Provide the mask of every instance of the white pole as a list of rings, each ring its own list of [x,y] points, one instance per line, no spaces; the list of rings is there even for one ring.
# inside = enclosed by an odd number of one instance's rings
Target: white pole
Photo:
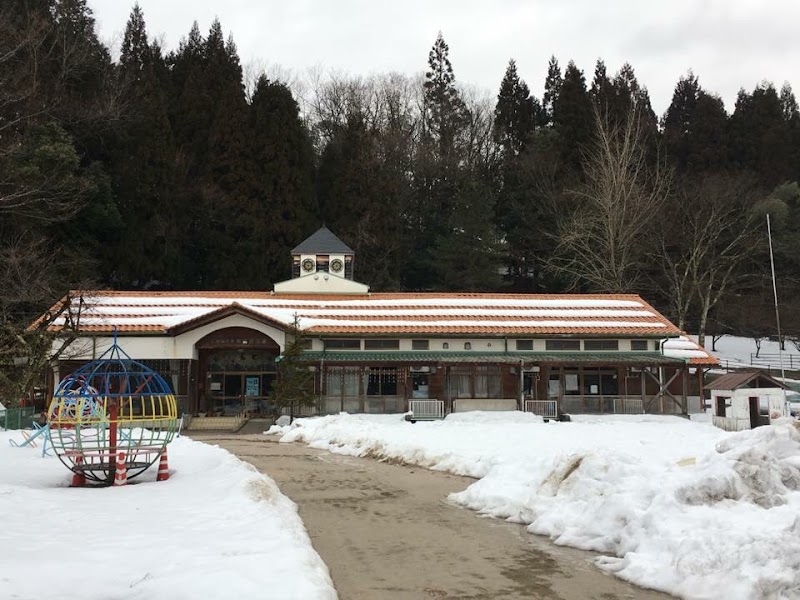
[[[780,325],[779,310],[775,272],[770,220],[770,215],[767,213],[767,222],[769,249],[770,258],[771,274],[773,290],[775,312],[779,346],[779,359],[782,383],[785,385],[785,374],[783,360],[783,349]],[[784,416],[789,416],[789,410],[785,387],[783,391],[784,401]]]

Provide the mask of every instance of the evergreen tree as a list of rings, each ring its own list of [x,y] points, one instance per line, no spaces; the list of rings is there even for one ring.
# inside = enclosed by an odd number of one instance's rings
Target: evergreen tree
[[[117,134],[112,162],[112,183],[124,227],[107,257],[112,261],[107,270],[112,282],[118,285],[138,287],[153,285],[167,286],[176,285],[181,228],[177,224],[181,212],[172,199],[174,149],[167,109],[167,97],[158,76],[160,54],[149,45],[144,17],[139,5],[134,5],[123,38],[118,78],[127,98],[127,110]]]
[[[553,120],[555,129],[559,136],[560,155],[566,167],[578,171],[581,164],[584,149],[591,139],[593,132],[593,119],[592,104],[587,90],[583,73],[571,60],[564,73],[564,78],[553,106]]]
[[[537,99],[531,96],[528,86],[518,75],[515,61],[511,58],[500,87],[494,114],[494,136],[495,142],[501,145],[506,156],[515,156],[519,154],[532,135],[535,125],[535,119],[540,109]]]
[[[428,57],[428,69],[425,75],[424,96],[426,115],[425,123],[429,133],[437,142],[439,156],[443,158],[452,156],[457,150],[461,135],[469,117],[466,107],[455,85],[455,77],[449,57],[449,48],[440,31]]]
[[[560,68],[557,60],[555,56],[551,56],[548,65],[548,70],[544,85],[544,90],[542,102],[543,125],[553,124],[554,120],[555,104],[563,81]]]
[[[780,97],[784,121],[784,127],[787,133],[790,156],[789,159],[789,164],[794,165],[794,169],[788,173],[788,178],[796,181],[800,180],[800,109],[798,109],[798,104],[790,85],[787,81],[781,88]]]
[[[607,69],[603,60],[599,59],[596,63],[594,74],[590,91],[590,95],[595,105],[600,111],[601,115],[607,113],[611,108],[614,103],[615,91],[613,84],[607,74]]]
[[[123,37],[120,59],[120,67],[125,74],[135,80],[139,78],[140,74],[149,58],[149,48],[146,31],[146,27],[143,13],[137,1],[132,10]]]
[[[719,171],[725,169],[727,165],[728,143],[728,116],[720,97],[701,90],[698,94],[692,126],[692,131],[687,159],[687,167],[695,172],[712,171]]]
[[[411,249],[406,271],[409,285],[418,289],[440,289],[446,285],[450,274],[459,270],[459,264],[480,264],[479,256],[470,257],[447,251],[455,235],[470,242],[463,245],[464,252],[477,255],[490,255],[495,239],[492,229],[494,196],[488,193],[477,197],[473,190],[481,189],[481,181],[484,176],[483,165],[467,136],[470,114],[455,84],[455,78],[448,54],[449,50],[440,33],[429,55],[429,69],[426,73],[422,140],[416,152],[413,182],[417,199],[413,212],[410,216]],[[473,275],[484,280],[474,285],[492,286],[496,269],[494,274],[484,269]],[[481,224],[465,216],[465,211],[472,211],[487,220]]]
[[[780,91],[780,100],[782,109],[783,117],[786,122],[792,121],[800,116],[800,111],[798,108],[798,104],[791,86],[788,82],[785,82]]]
[[[303,407],[315,406],[314,387],[314,375],[303,361],[304,340],[306,339],[300,327],[299,319],[296,315],[292,325],[286,333],[286,343],[284,351],[279,358],[277,369],[277,378],[273,383],[270,395],[270,402],[275,408],[278,414],[282,414],[287,408],[291,420],[293,420],[299,409]]]
[[[701,90],[698,80],[690,70],[686,77],[680,77],[673,94],[672,101],[665,114],[663,122],[664,140],[668,154],[673,159],[680,170],[685,170],[688,163],[694,130],[696,110],[699,94]]]
[[[734,112],[730,120],[730,159],[735,167],[753,172],[765,187],[771,188],[789,179],[797,169],[791,161],[792,157],[791,141],[784,120],[782,103],[777,92],[772,84],[766,83],[756,87],[751,95],[742,90],[738,94]]]
[[[630,113],[636,114],[639,120],[641,128],[645,136],[643,141],[651,147],[657,135],[657,119],[652,109],[648,91],[645,87],[640,86],[633,68],[629,63],[625,63],[615,76],[612,82],[614,97],[608,116],[616,124],[625,123]],[[654,148],[650,147],[651,154]]]
[[[313,188],[314,166],[314,154],[309,134],[301,118],[298,105],[290,90],[283,83],[270,81],[262,75],[256,82],[249,107],[248,128],[250,135],[250,151],[255,187],[251,192],[257,213],[252,216],[259,230],[255,234],[257,247],[248,260],[251,278],[260,289],[267,289],[272,282],[288,279],[291,275],[286,257],[294,246],[319,224],[319,211]],[[257,255],[260,260],[252,260]]]

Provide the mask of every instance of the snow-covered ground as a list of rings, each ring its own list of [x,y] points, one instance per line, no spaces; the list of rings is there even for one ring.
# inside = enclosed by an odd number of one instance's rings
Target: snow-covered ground
[[[473,413],[451,414],[444,421],[410,424],[400,415],[340,415],[297,420],[292,426],[272,429],[284,442],[299,441],[337,453],[386,458],[480,479],[450,500],[485,514],[527,524],[530,532],[549,536],[557,543],[601,552],[597,565],[627,580],[687,598],[708,599],[800,598],[800,431],[790,422],[732,435],[707,424],[674,417],[641,415],[578,417],[572,423],[545,423],[528,413]]]
[[[547,423],[527,413],[474,413],[453,414],[441,422],[409,424],[399,415],[342,415],[300,420],[290,427],[276,428],[283,442],[300,441],[338,453],[394,459],[479,479],[464,491],[450,496],[453,502],[488,515],[527,524],[530,532],[549,536],[557,543],[601,552],[597,565],[635,583],[687,598],[708,599],[800,598],[800,432],[789,423],[734,434],[722,432],[701,419],[641,415],[576,417],[574,423]],[[336,597],[326,566],[314,551],[293,503],[281,494],[273,482],[222,449],[179,438],[170,447],[171,479],[156,484],[155,469],[125,488],[69,489],[71,475],[56,458],[42,459],[38,449],[11,448],[7,441],[22,434],[0,430],[0,598],[126,599],[237,598],[323,599]],[[714,354],[733,365],[748,365],[756,344],[749,338],[723,337]],[[760,353],[776,354],[777,344],[765,340]],[[800,353],[787,344],[787,350],[800,360]]]
[[[753,338],[732,336],[726,335],[716,342],[716,350],[712,350],[712,341],[710,337],[706,337],[705,348],[719,359],[722,367],[739,368],[764,368],[771,367],[773,374],[779,374],[779,364],[778,355],[780,350],[778,342],[766,339],[762,340],[760,351],[758,349]],[[791,368],[795,370],[800,369],[800,352],[795,345],[787,341],[783,352],[784,366],[787,370]],[[754,356],[758,351],[759,357]],[[696,336],[691,337],[696,341]]]
[[[0,432],[0,598],[21,600],[47,598],[63,600],[152,599],[336,599],[327,568],[313,548],[293,503],[281,494],[274,482],[222,449],[180,437],[169,446],[171,478],[156,484],[154,467],[134,481],[143,481],[120,488],[70,488],[71,474],[55,457],[42,458],[40,449],[10,447],[8,439],[22,440],[20,432]]]

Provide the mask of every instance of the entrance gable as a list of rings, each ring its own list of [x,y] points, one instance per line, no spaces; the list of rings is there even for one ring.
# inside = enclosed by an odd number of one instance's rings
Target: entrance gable
[[[257,340],[263,340],[258,342],[259,347],[268,348],[277,354],[281,353],[284,347],[286,335],[284,330],[260,320],[254,319],[247,315],[235,313],[220,319],[196,327],[175,336],[175,350],[182,355],[188,354],[196,358],[201,345],[207,348],[216,340],[221,344],[213,347],[224,347],[233,348],[246,347]],[[240,343],[245,340],[249,343]],[[228,346],[224,340],[229,342]]]

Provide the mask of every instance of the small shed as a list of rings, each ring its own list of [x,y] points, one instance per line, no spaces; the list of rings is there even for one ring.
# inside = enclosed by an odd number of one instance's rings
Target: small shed
[[[728,431],[740,431],[771,424],[773,420],[786,416],[786,391],[788,387],[776,379],[761,371],[727,373],[721,376],[707,386],[711,394],[712,421],[714,425]]]

